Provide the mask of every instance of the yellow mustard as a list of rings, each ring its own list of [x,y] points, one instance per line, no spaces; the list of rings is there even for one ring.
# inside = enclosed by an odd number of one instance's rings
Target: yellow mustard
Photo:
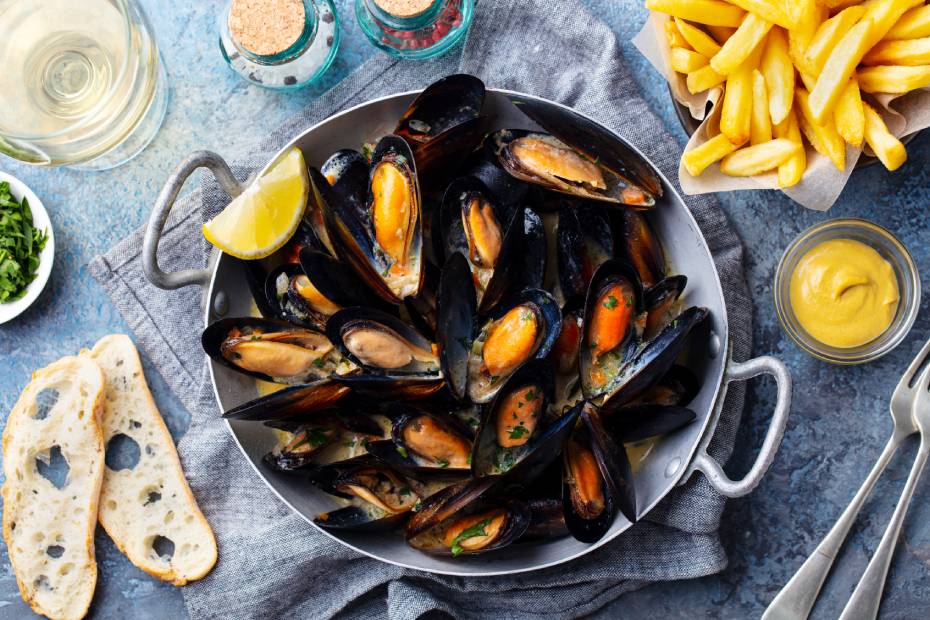
[[[795,315],[803,328],[815,339],[827,345],[839,348],[852,348],[874,340],[888,328],[894,318],[899,301],[899,291],[893,267],[876,250],[861,242],[849,239],[832,239],[819,244],[804,255],[795,268],[790,281],[790,302]]]

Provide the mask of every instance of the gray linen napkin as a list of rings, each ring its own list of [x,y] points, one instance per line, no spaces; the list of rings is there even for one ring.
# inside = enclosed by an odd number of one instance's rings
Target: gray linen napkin
[[[192,414],[192,425],[178,447],[197,499],[215,529],[220,547],[220,562],[208,577],[183,589],[192,617],[370,617],[415,618],[431,610],[443,610],[459,618],[575,617],[594,612],[625,592],[652,581],[694,578],[723,570],[727,560],[716,533],[725,501],[698,475],[676,490],[641,522],[612,543],[577,561],[542,571],[505,578],[451,578],[402,569],[360,555],[323,536],[279,502],[254,473],[231,439],[214,401],[199,340],[202,317],[200,290],[192,288],[167,293],[151,286],[143,276],[139,256],[143,231],[138,231],[89,266],[134,332],[139,344]],[[467,72],[480,76],[487,84],[548,97],[590,114],[637,145],[677,184],[678,146],[640,96],[610,29],[573,0],[561,1],[557,12],[547,0],[524,0],[518,3],[482,1],[466,45],[443,59],[417,64],[381,56],[368,62],[331,91],[322,96],[255,148],[253,157],[233,167],[240,179],[267,161],[273,152],[294,134],[336,112],[378,96],[422,87],[448,73]],[[687,200],[712,250],[726,295],[734,358],[745,359],[751,351],[751,308],[743,275],[741,244],[716,202],[706,195]],[[162,267],[172,270],[205,264],[207,252],[200,242],[200,226],[229,200],[210,178],[175,207],[159,248]],[[732,449],[744,402],[744,391],[738,384],[730,390],[711,453],[725,462]]]

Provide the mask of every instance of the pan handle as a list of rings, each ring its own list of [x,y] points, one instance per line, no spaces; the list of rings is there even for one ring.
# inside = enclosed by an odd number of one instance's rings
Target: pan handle
[[[724,379],[726,384],[736,381],[744,381],[764,373],[772,375],[776,382],[777,390],[777,399],[768,430],[758,455],[751,468],[742,479],[734,481],[727,476],[719,462],[708,454],[707,449],[714,433],[709,431],[702,440],[695,457],[682,479],[687,480],[694,471],[701,471],[717,491],[727,497],[734,498],[748,494],[757,486],[771,465],[779,448],[786,426],[790,409],[792,381],[787,367],[778,359],[768,356],[763,356],[744,362],[732,362],[728,368]],[[720,399],[721,405],[726,394],[721,394]]]
[[[168,177],[157,199],[149,219],[144,236],[142,255],[143,270],[148,280],[157,287],[166,290],[170,290],[192,285],[207,286],[212,272],[208,269],[189,269],[176,272],[166,272],[161,269],[157,260],[157,250],[164,226],[180,191],[190,175],[198,168],[205,167],[209,169],[227,194],[233,198],[239,195],[243,189],[222,157],[210,151],[196,151],[188,156]]]

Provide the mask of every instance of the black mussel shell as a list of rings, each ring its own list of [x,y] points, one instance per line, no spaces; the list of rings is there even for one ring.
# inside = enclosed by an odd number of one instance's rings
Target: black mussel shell
[[[635,492],[632,481],[632,470],[623,446],[616,443],[604,429],[598,411],[590,403],[586,403],[578,424],[563,453],[563,507],[566,524],[569,531],[575,538],[583,542],[596,542],[610,529],[618,510],[632,522],[636,521],[636,507]],[[579,495],[582,490],[579,485],[585,485],[583,491],[598,494],[589,498],[584,498]]]
[[[397,376],[378,374],[370,374],[364,371],[356,371],[351,373],[339,375],[331,375],[333,380],[349,388],[358,395],[375,399],[389,399],[399,401],[412,401],[424,399],[441,392],[445,386],[445,382],[439,373],[423,375],[403,375]]]
[[[684,406],[691,402],[695,396],[700,392],[701,386],[697,377],[691,370],[684,366],[676,364],[655,384],[647,390],[640,396],[632,401],[631,404],[653,404],[671,406]]]
[[[385,310],[392,310],[394,306],[389,305],[372,292],[365,282],[360,279],[356,273],[338,260],[322,252],[307,248],[303,248],[299,255],[299,263],[302,270],[308,277],[316,288],[325,298],[342,307],[358,306],[360,305],[376,307]]]
[[[325,327],[326,315],[313,307],[300,293],[299,289],[295,287],[296,277],[305,275],[299,264],[286,263],[270,271],[265,283],[265,293],[268,305],[273,309],[273,317],[284,320],[297,325],[305,326],[320,330]]]
[[[545,226],[539,214],[532,209],[526,208],[524,215],[524,228],[522,270],[520,281],[521,288],[543,288],[547,262],[547,243]]]
[[[520,541],[542,541],[565,536],[569,534],[565,520],[562,501],[558,499],[546,499],[532,499],[526,502],[530,513],[530,523]]]
[[[293,416],[307,416],[330,407],[350,392],[348,388],[327,378],[303,385],[290,386],[235,407],[225,412],[222,417],[229,419],[262,421],[287,418]]]
[[[269,318],[278,318],[277,309],[270,304],[266,292],[265,286],[268,274],[261,261],[255,260],[244,260],[229,255],[228,258],[236,263],[242,270],[257,308],[262,317]]]
[[[613,239],[608,218],[602,210],[575,202],[567,202],[560,208],[557,235],[557,254],[559,283],[563,296],[567,299],[574,297],[584,297],[594,274],[598,267],[613,256]]]
[[[406,406],[400,406],[403,412],[393,420],[390,442],[372,442],[369,446],[369,453],[393,466],[412,472],[435,469],[450,471],[465,471],[469,469],[473,443],[473,433],[458,419],[448,414],[438,414],[422,409]],[[430,448],[442,447],[447,450],[442,454],[428,453]],[[436,441],[436,436],[449,438],[443,441]]]
[[[266,426],[286,431],[295,434],[288,444],[265,455],[263,462],[276,471],[293,471],[315,466],[320,451],[339,442],[345,442],[350,438],[354,441],[372,441],[385,436],[382,427],[371,416],[346,410],[338,405],[333,411],[314,414],[309,420],[303,420],[300,416],[265,422]],[[344,399],[339,405],[348,400]]]
[[[600,266],[592,278],[587,292],[582,329],[582,338],[579,353],[579,365],[582,389],[586,398],[590,399],[608,391],[623,367],[632,357],[638,346],[637,319],[643,310],[643,292],[637,273],[630,264],[621,259],[611,259]],[[615,329],[608,333],[613,338],[619,337],[618,342],[606,341],[594,332],[614,323],[603,324],[604,321],[618,321],[626,326],[621,330]],[[619,286],[621,290],[628,291],[632,297],[619,298],[609,293],[613,286]]]
[[[658,436],[668,434],[691,423],[696,417],[695,412],[685,407],[649,404],[625,405],[612,413],[605,419],[605,425],[618,442],[631,443]]]
[[[426,532],[451,517],[467,509],[469,505],[476,503],[482,496],[495,486],[497,481],[491,477],[482,479],[469,479],[459,483],[451,485],[427,498],[422,502],[420,507],[407,523],[406,528],[406,536],[408,540]]]
[[[651,207],[663,194],[662,181],[655,169],[642,155],[616,134],[598,123],[568,108],[520,95],[509,95],[511,102],[531,119],[564,142],[570,145],[616,175],[624,203],[637,208]]]
[[[683,275],[668,276],[647,289],[644,294],[645,307],[647,314],[643,337],[646,341],[650,340],[660,333],[675,317],[676,304],[687,285],[687,277]]]
[[[400,527],[409,516],[409,511],[380,517],[373,515],[371,510],[356,506],[347,506],[333,511],[321,513],[313,520],[314,524],[325,529],[363,531],[371,532],[388,531]]]
[[[357,306],[343,309],[331,316],[327,322],[326,333],[331,342],[344,356],[363,370],[363,375],[399,378],[408,376],[429,378],[435,380],[441,379],[439,360],[432,343],[412,327],[398,318],[376,309]],[[358,381],[358,375],[334,377],[340,380]],[[372,336],[375,340],[362,340],[361,336]],[[395,345],[392,350],[387,349],[388,345]]]
[[[408,480],[401,474],[382,464],[375,463],[369,464],[365,463],[354,467],[334,467],[336,473],[326,482],[335,490],[337,495],[344,497],[357,497],[359,501],[364,502],[363,506],[350,506],[330,512],[322,513],[314,520],[315,524],[328,529],[347,529],[363,531],[380,531],[392,529],[404,522],[420,498],[416,493]],[[391,485],[391,493],[394,497],[395,507],[389,510],[385,508],[388,504],[384,503],[380,506],[350,490],[349,486],[371,491],[370,486],[373,475],[378,481],[378,491],[385,492],[385,483]],[[372,497],[379,501],[385,501],[382,496],[372,493]]]
[[[687,344],[690,334],[707,319],[709,312],[706,308],[692,307],[685,310],[657,336],[646,344],[624,368],[611,387],[601,406],[606,413],[632,401],[658,382],[670,369]]]
[[[426,336],[435,339],[438,324],[437,291],[440,275],[440,270],[432,263],[426,261],[424,273],[424,283],[417,296],[404,298],[404,306],[411,323]]]
[[[468,262],[463,254],[455,253],[446,262],[442,270],[437,297],[438,320],[436,339],[439,350],[441,368],[448,387],[457,400],[464,399],[467,386],[468,358],[474,334],[474,318],[477,306],[472,277]]]
[[[496,204],[509,211],[514,209],[518,205],[523,203],[530,186],[506,172],[498,163],[496,153],[493,147],[489,146],[478,152],[466,162],[465,171],[462,176],[476,179],[482,183],[489,192],[489,198]]]
[[[468,362],[468,394],[471,401],[477,403],[488,402],[497,392],[506,380],[519,366],[533,358],[546,358],[557,338],[561,324],[561,310],[551,295],[543,289],[528,289],[494,307],[486,317],[473,343]],[[528,352],[525,358],[514,360],[494,354],[491,362],[485,350],[486,344],[494,337],[492,344],[497,344],[496,330],[500,330],[501,337],[506,339],[502,345],[505,354],[513,353],[516,347]],[[531,319],[536,321],[535,338],[533,342],[517,340],[516,328],[521,327]],[[518,321],[515,327],[510,321]]]
[[[332,154],[321,167],[320,171],[332,187],[334,194],[339,198],[346,208],[350,209],[362,221],[367,218],[367,206],[366,201],[369,170],[369,163],[365,157],[357,151],[350,149],[341,149]]]
[[[425,176],[429,172],[455,168],[460,160],[477,146],[481,140],[483,123],[481,113],[485,95],[485,87],[481,80],[471,75],[459,74],[447,76],[433,83],[414,99],[399,122],[394,133],[404,138],[412,146],[418,167]]]
[[[301,384],[328,376],[338,363],[339,355],[325,335],[317,329],[278,320],[250,317],[230,317],[215,321],[202,332],[201,342],[205,352],[216,362],[241,373],[266,381],[287,384]],[[292,374],[274,376],[256,369],[260,366],[262,354],[269,354],[267,348],[255,350],[258,342],[268,343],[285,348],[288,353],[293,353],[296,366],[290,369]],[[273,357],[264,363],[281,368],[282,362]],[[254,356],[251,363],[243,358],[247,347]]]
[[[631,210],[625,210],[614,215],[616,228],[614,235],[617,243],[618,252],[622,255],[636,268],[644,287],[649,288],[664,278],[666,273],[666,260],[662,244],[650,223],[645,215]]]
[[[478,430],[471,458],[471,469],[475,477],[504,474],[510,471],[537,448],[546,434],[548,423],[548,408],[553,399],[554,380],[552,367],[548,360],[535,359],[526,363],[514,372],[485,409],[481,425]]]

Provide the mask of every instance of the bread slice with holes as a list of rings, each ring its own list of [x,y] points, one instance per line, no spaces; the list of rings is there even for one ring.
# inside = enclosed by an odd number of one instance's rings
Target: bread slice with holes
[[[180,586],[205,576],[217,561],[217,548],[213,532],[199,508],[186,480],[171,436],[154,402],[144,376],[138,352],[129,336],[116,334],[104,337],[86,354],[100,365],[106,377],[106,390],[102,423],[106,448],[106,465],[99,509],[99,521],[121,551],[138,567],[151,575]]]
[[[54,619],[80,619],[86,614],[94,593],[97,576],[94,548],[98,503],[104,470],[104,446],[100,423],[102,412],[105,380],[99,366],[88,358],[65,357],[35,373],[11,411],[2,438],[5,481],[3,487],[3,536],[22,597],[36,612]]]

